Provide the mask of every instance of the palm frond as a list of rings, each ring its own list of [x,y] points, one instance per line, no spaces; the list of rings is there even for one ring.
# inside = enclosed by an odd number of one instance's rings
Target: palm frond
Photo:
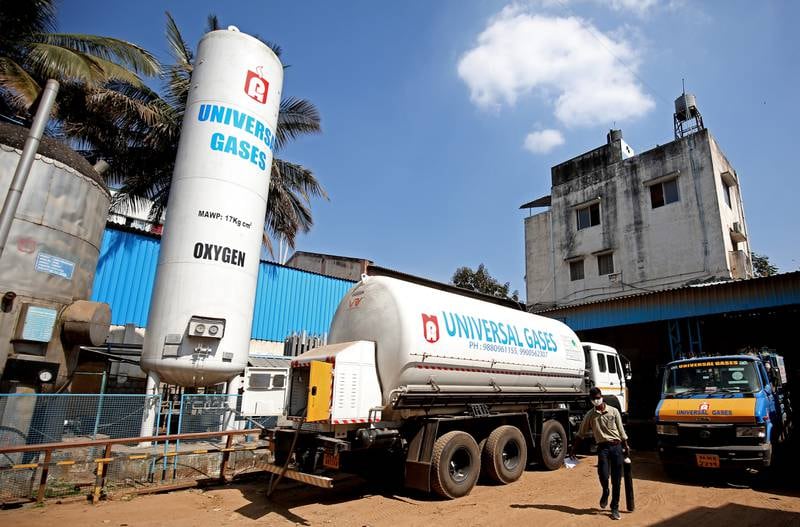
[[[170,13],[166,11],[167,23],[166,32],[167,40],[173,56],[178,64],[183,65],[190,65],[193,60],[193,55],[189,47],[186,43],[174,19]]]
[[[278,58],[280,58],[283,51],[281,46],[278,44],[274,42],[267,40],[258,38],[262,41],[262,42],[268,46],[275,54]],[[285,66],[283,67],[287,67],[289,66]]]
[[[301,165],[283,160],[279,158],[273,158],[273,174],[278,173],[281,184],[294,192],[298,192],[308,201],[313,197],[319,197],[328,200],[329,196],[322,186],[316,178],[311,170]]]
[[[25,65],[36,75],[45,78],[54,78],[58,80],[77,80],[91,84],[103,84],[108,78],[99,63],[89,56],[63,47],[41,43],[32,43],[30,47]]]
[[[56,9],[54,0],[39,0],[9,1],[0,1],[0,38],[13,42],[18,41],[33,33],[55,31]]]
[[[320,113],[314,104],[307,100],[293,97],[288,97],[281,100],[276,132],[277,145],[277,150],[281,150],[289,141],[293,140],[302,135],[317,133],[321,133]]]
[[[39,95],[41,88],[39,84],[17,63],[9,58],[4,57],[0,57],[0,88],[11,93],[5,98],[9,104],[19,112],[25,111],[32,105]]]
[[[125,68],[146,76],[155,76],[161,72],[161,66],[155,56],[143,48],[127,41],[110,37],[83,34],[39,33],[32,35],[32,41],[68,49],[114,63],[121,67]]]
[[[217,15],[213,14],[209,14],[207,18],[206,32],[209,32],[219,30],[221,27]]]

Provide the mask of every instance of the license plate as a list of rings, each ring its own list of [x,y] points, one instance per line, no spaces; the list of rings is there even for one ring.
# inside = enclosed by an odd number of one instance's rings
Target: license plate
[[[324,453],[323,460],[323,465],[327,468],[338,469],[340,466],[340,460],[338,454],[334,454]]]
[[[720,464],[719,455],[701,454],[696,454],[696,462],[698,467],[711,468],[719,468]]]

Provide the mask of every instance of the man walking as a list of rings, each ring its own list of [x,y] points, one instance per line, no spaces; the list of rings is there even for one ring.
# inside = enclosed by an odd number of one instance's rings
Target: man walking
[[[619,511],[620,488],[624,457],[628,455],[627,435],[624,429],[620,412],[615,408],[604,403],[601,390],[594,386],[589,392],[589,396],[594,408],[587,413],[584,418],[570,450],[570,456],[573,457],[581,440],[592,434],[597,446],[597,453],[598,457],[597,466],[602,492],[599,504],[603,509],[608,505],[609,493],[608,480],[611,475],[611,518],[618,521],[621,517]]]

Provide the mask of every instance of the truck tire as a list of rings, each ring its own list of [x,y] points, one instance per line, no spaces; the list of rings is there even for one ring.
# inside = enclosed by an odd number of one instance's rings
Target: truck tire
[[[433,448],[431,463],[431,487],[435,493],[444,498],[451,499],[467,495],[475,485],[480,474],[480,453],[477,443],[471,435],[461,431],[451,431],[437,439]]]
[[[517,427],[507,425],[499,427],[492,432],[486,441],[482,454],[481,465],[487,477],[495,482],[506,484],[513,482],[520,478],[527,464],[527,445],[522,433]]]
[[[556,420],[550,419],[543,424],[539,447],[539,454],[543,465],[549,470],[555,470],[560,468],[563,464],[567,446],[567,437],[563,426]]]
[[[621,404],[618,398],[614,395],[607,395],[609,396],[604,395],[603,398],[604,402],[610,406],[615,407],[622,416],[622,411]]]

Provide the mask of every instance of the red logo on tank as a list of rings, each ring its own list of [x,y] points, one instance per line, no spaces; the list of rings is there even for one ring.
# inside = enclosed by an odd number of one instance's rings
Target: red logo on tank
[[[423,328],[423,333],[425,340],[431,343],[436,343],[439,339],[439,329],[438,320],[436,316],[424,314],[421,314],[422,318]]]
[[[248,70],[244,87],[245,94],[257,102],[262,104],[266,103],[269,87],[269,83],[266,78],[263,77],[262,67],[256,67],[257,72],[250,70]]]
[[[710,406],[711,405],[707,402],[702,402],[699,406],[699,411],[703,412],[707,412],[709,410]]]

